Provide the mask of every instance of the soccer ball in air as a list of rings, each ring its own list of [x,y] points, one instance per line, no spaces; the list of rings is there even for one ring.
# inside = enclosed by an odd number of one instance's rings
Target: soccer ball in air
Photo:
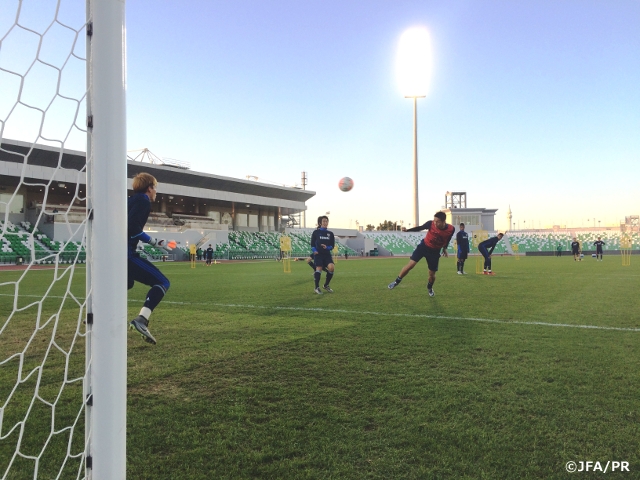
[[[353,187],[354,183],[352,179],[348,177],[343,177],[339,182],[339,187],[341,191],[346,192],[350,191]]]

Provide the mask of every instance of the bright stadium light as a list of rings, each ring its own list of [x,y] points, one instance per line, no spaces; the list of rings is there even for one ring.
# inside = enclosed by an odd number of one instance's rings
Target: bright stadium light
[[[413,98],[414,110],[414,120],[413,165],[414,169],[413,176],[414,209],[413,214],[414,225],[419,225],[418,167],[417,154],[417,98],[424,98],[428,92],[432,61],[431,52],[431,43],[428,31],[423,27],[414,27],[405,31],[400,38],[397,57],[397,75],[401,91],[406,98]]]
[[[397,57],[397,75],[401,93],[408,98],[421,98],[426,96],[428,92],[432,67],[431,44],[430,36],[425,27],[412,27],[404,32],[400,38]]]

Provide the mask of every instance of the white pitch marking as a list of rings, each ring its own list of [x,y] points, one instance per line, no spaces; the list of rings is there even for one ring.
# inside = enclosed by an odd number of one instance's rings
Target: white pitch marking
[[[370,315],[384,317],[419,318],[468,321],[479,322],[503,324],[534,325],[542,326],[600,330],[611,331],[619,331],[640,332],[640,328],[624,327],[612,327],[592,325],[569,324],[533,321],[517,321],[469,317],[417,314],[393,313],[366,311],[358,311],[342,309],[311,308],[297,307],[273,306],[266,306],[242,304],[229,304],[202,302],[187,302],[171,301],[165,300],[161,304],[194,305],[211,305],[221,307],[272,310],[301,311],[316,312],[339,313],[363,315]],[[35,295],[19,295],[22,297],[33,297],[42,298],[41,296]],[[128,299],[129,302],[141,302],[141,299]],[[48,296],[49,299],[54,298],[61,299],[65,297],[57,296]],[[14,296],[9,294],[0,294],[0,296]],[[78,297],[78,301],[83,299]]]
[[[440,315],[412,314],[394,313],[363,311],[357,311],[341,309],[309,308],[300,307],[268,306],[237,304],[208,303],[202,302],[195,303],[191,302],[180,302],[164,301],[163,303],[175,304],[198,305],[210,305],[222,307],[255,309],[320,312],[333,313],[340,313],[389,317],[420,318],[469,321],[505,324],[533,325],[585,329],[590,329],[614,331],[621,331],[640,332],[640,328],[622,327],[612,327],[593,325],[580,325],[530,321],[516,321],[467,317],[444,316]]]

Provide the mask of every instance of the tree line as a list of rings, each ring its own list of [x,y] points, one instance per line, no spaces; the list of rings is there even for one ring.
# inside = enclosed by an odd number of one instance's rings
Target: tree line
[[[406,231],[406,228],[399,223],[395,221],[385,220],[376,227],[370,223],[366,227],[366,231]]]

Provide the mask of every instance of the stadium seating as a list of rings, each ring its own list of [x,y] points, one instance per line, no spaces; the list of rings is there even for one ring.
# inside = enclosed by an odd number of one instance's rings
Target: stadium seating
[[[619,250],[621,234],[620,230],[586,231],[582,231],[576,230],[572,232],[567,231],[550,233],[546,232],[509,232],[509,239],[512,245],[518,244],[520,252],[547,252],[551,253],[556,251],[558,245],[562,245],[562,251],[569,251],[573,236],[576,236],[584,251],[595,250],[594,243],[599,235],[605,243],[604,251],[611,250]],[[632,234],[633,249],[640,248],[640,239],[637,233]]]
[[[230,231],[228,237],[228,244],[217,244],[214,256],[217,259],[230,259],[234,260],[247,259],[272,259],[280,257],[280,239],[282,234],[276,233],[235,231]],[[311,234],[302,230],[288,234],[291,239],[292,249],[290,256],[299,258],[309,256],[311,250],[310,248]],[[354,256],[356,252],[338,241],[336,244],[336,248],[338,255],[348,254]]]
[[[33,253],[37,263],[54,263],[54,254],[59,254],[60,262],[65,263],[77,261],[84,262],[86,257],[84,249],[79,242],[69,242],[65,243],[52,241],[44,234],[33,228],[30,222],[21,222],[19,227],[15,225],[8,223],[0,247],[0,263],[15,263],[20,256],[26,261],[32,260],[32,249],[30,245],[30,238],[33,237]],[[4,226],[0,221],[0,230]]]
[[[509,232],[508,237],[512,246],[517,244],[520,253],[533,252],[555,252],[559,243],[564,250],[569,250],[572,239],[570,234],[566,232],[555,232],[551,233],[545,232]]]
[[[59,255],[61,262],[85,261],[86,254],[79,242],[67,242],[53,241],[28,222],[23,222],[19,225],[14,225],[7,221],[6,229],[0,221],[0,229],[5,231],[0,243],[0,263],[15,263],[18,256],[28,261],[32,258],[31,248],[33,248],[36,261],[53,261],[53,255]],[[589,231],[566,231],[560,232],[510,232],[505,240],[497,244],[493,254],[502,254],[510,252],[508,246],[517,245],[519,253],[534,252],[543,252],[554,253],[559,243],[565,251],[570,249],[572,236],[577,236],[585,251],[594,250],[593,243],[600,235],[605,243],[605,250],[619,250],[620,246],[621,232],[617,230]],[[228,243],[216,244],[214,259],[270,259],[279,258],[281,233],[230,231],[228,235]],[[369,232],[362,232],[366,238],[372,239],[377,247],[399,256],[409,256],[417,244],[424,239],[424,232]],[[291,239],[292,257],[303,258],[310,255],[311,231],[300,229],[291,231],[288,235]],[[167,253],[162,249],[148,245],[140,245],[140,253],[151,260],[160,260]],[[347,253],[352,256],[359,255],[353,250],[337,240],[335,253],[341,256]],[[640,235],[636,232],[632,236],[634,249],[640,248]],[[456,254],[453,240],[448,247],[449,254]],[[189,247],[179,247],[185,254],[189,254]],[[495,236],[497,232],[489,232],[489,236]],[[30,248],[30,237],[34,240]]]
[[[152,226],[173,226],[174,224],[172,219],[168,217],[166,213],[156,212],[150,212],[147,222],[147,225]]]
[[[418,236],[421,240],[425,235],[417,235],[410,233],[394,232],[365,232],[364,234],[366,238],[373,239],[376,245],[385,249],[395,255],[410,255],[414,250],[419,240],[415,240]]]
[[[408,256],[413,252],[417,244],[423,240],[425,236],[425,232],[401,232],[397,231],[385,232],[370,232],[364,232],[365,237],[373,239],[375,244],[378,248],[382,248],[388,251],[393,255]],[[507,253],[505,242],[499,242],[494,249],[494,254],[502,254]],[[455,237],[449,244],[447,251],[448,254],[456,254]],[[495,236],[498,232],[490,232],[490,237]],[[473,247],[471,247],[471,253],[473,253]]]
[[[147,257],[153,259],[158,260],[162,258],[166,253],[165,251],[150,245],[146,244],[142,248]]]

